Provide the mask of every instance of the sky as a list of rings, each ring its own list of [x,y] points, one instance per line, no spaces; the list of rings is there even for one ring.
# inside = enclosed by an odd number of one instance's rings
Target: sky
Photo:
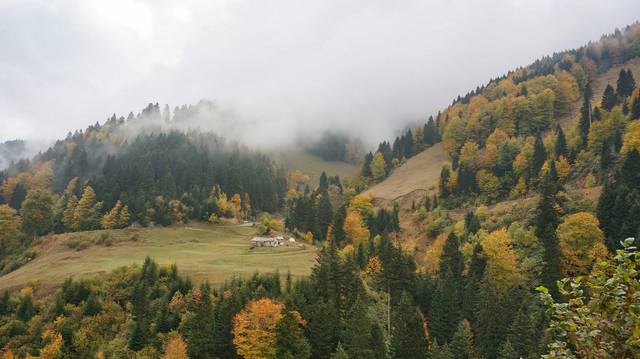
[[[194,0],[179,1],[156,0],[0,0],[0,141],[18,138],[41,141],[62,138],[70,131],[82,129],[115,113],[118,117],[138,112],[148,103],[178,105],[195,103],[202,99],[212,100],[232,116],[211,121],[236,121],[244,134],[267,142],[290,138],[300,132],[312,134],[328,129],[347,130],[372,142],[388,138],[407,123],[422,121],[450,103],[452,99],[512,69],[529,64],[541,56],[576,47],[640,19],[639,0],[425,0],[421,1],[355,0],[300,1]]]

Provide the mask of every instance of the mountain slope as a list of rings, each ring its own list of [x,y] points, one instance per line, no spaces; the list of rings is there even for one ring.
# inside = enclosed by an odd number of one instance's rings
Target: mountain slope
[[[395,200],[401,197],[416,191],[428,192],[435,188],[443,163],[448,160],[448,156],[444,150],[442,143],[438,143],[411,158],[404,164],[394,170],[390,176],[383,181],[373,186],[364,192],[379,200]]]

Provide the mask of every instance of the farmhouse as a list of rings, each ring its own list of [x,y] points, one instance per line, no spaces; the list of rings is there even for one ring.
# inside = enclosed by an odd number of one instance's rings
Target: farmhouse
[[[252,247],[274,247],[279,246],[280,242],[277,238],[265,237],[254,237],[251,239],[251,243]]]

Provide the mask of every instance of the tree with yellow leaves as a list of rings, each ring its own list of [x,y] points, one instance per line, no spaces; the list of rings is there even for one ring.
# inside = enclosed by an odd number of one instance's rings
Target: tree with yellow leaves
[[[0,205],[0,255],[2,255],[17,242],[19,238],[21,225],[21,220],[17,213],[17,211],[8,205]]]
[[[362,218],[358,212],[353,211],[349,211],[346,215],[343,228],[345,233],[345,238],[347,242],[352,244],[356,249],[360,243],[365,243],[369,238],[370,232],[363,222]]]
[[[282,316],[283,305],[280,303],[268,298],[250,301],[245,308],[234,317],[232,330],[233,336],[233,342],[239,355],[247,359],[256,359],[275,358],[276,354],[276,327]]]
[[[640,121],[635,120],[628,125],[626,134],[624,136],[624,140],[623,145],[621,151],[622,155],[628,153],[631,149],[635,149],[640,152]]]
[[[386,171],[386,164],[385,160],[383,156],[380,152],[376,152],[374,156],[370,165],[370,170],[372,175],[374,179],[379,180],[385,178],[387,174]]]
[[[45,339],[49,339],[49,343],[41,350],[40,358],[47,359],[55,359],[60,357],[62,353],[63,338],[61,334],[50,330],[46,330],[43,336]]]
[[[164,359],[188,359],[187,346],[180,334],[173,334],[170,338],[165,345],[164,354],[161,358]]]
[[[38,188],[46,190],[51,190],[53,182],[53,161],[48,161],[41,164],[36,170],[32,180],[32,188]]]
[[[512,246],[512,240],[508,232],[503,227],[490,233],[487,237],[482,240],[481,244],[487,263],[485,274],[490,281],[499,289],[505,289],[514,284],[518,283],[523,278],[517,264],[517,254]]]
[[[593,214],[586,212],[579,212],[574,214],[566,216],[563,221],[558,227],[556,232],[563,255],[561,261],[562,268],[564,275],[568,276],[581,275],[589,273],[593,265],[599,260],[603,259],[607,254],[607,250],[604,243],[604,235],[599,226],[599,221]]]
[[[104,229],[112,229],[116,227],[117,225],[118,216],[121,208],[121,202],[118,200],[112,209],[102,217],[101,222],[101,227]]]
[[[471,140],[470,142],[466,142],[463,146],[460,151],[459,163],[461,167],[464,167],[472,169],[476,167],[477,158],[479,151],[479,145]]]
[[[571,166],[565,156],[561,155],[555,163],[556,170],[558,175],[559,179],[564,182],[568,177],[571,171]]]

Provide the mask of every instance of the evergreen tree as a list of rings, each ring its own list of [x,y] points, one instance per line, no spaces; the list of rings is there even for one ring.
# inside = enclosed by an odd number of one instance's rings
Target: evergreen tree
[[[327,239],[327,233],[328,227],[331,223],[333,218],[333,213],[328,193],[324,190],[324,194],[320,196],[319,204],[318,205],[317,216],[315,217],[316,223],[316,227],[318,231],[316,238],[321,241]]]
[[[276,354],[278,358],[297,359],[297,358],[304,359],[309,358],[311,354],[309,345],[300,328],[296,317],[293,312],[285,308],[282,319],[278,323],[276,326]]]
[[[625,70],[621,69],[619,75],[617,82],[616,92],[619,97],[623,98],[627,98],[625,97],[631,96],[633,90],[635,86],[635,80],[632,73],[630,69]]]
[[[368,317],[366,311],[366,306],[362,299],[358,299],[347,315],[344,328],[342,334],[342,342],[345,350],[350,358],[359,358],[368,359],[385,358],[387,351],[377,351],[378,348],[384,347],[383,338],[379,336],[379,326]]]
[[[539,175],[541,169],[545,162],[547,158],[547,154],[541,136],[540,132],[537,132],[535,137],[534,150],[531,169],[531,174],[534,179]]]
[[[439,346],[437,340],[435,340],[430,350],[429,357],[431,359],[458,359],[453,356],[453,355],[447,344],[442,345],[444,346]]]
[[[640,96],[638,96],[634,98],[630,111],[630,119],[632,120],[636,120],[640,119]]]
[[[519,355],[514,349],[510,341],[508,340],[501,345],[498,355],[497,359],[519,359],[523,357]]]
[[[344,224],[346,216],[346,206],[341,206],[336,212],[333,219],[332,228],[332,239],[336,246],[340,246],[344,243],[345,239]]]
[[[563,131],[561,126],[559,124],[556,129],[556,133],[557,135],[555,145],[554,152],[556,159],[560,157],[561,156],[565,156],[566,158],[568,153],[566,139]]]
[[[614,89],[613,88],[610,84],[608,84],[604,91],[602,99],[602,106],[605,110],[610,111],[618,104],[618,99]]]
[[[365,155],[361,172],[362,177],[371,177],[372,175],[370,167],[373,159],[373,154],[370,152]]]
[[[399,302],[392,311],[391,351],[394,358],[425,358],[427,351],[427,343],[422,319],[417,310],[410,296],[405,291],[401,296]]]
[[[451,340],[450,345],[450,349],[452,354],[454,358],[459,359],[473,359],[476,357],[475,352],[475,348],[473,340],[473,335],[470,324],[467,320],[462,320],[459,325],[457,329]]]
[[[83,315],[88,316],[93,316],[99,313],[100,312],[102,308],[95,295],[94,294],[90,294],[84,304],[83,309]]]
[[[202,285],[194,291],[194,295],[195,299],[191,309],[195,315],[187,320],[184,326],[184,333],[188,348],[189,357],[194,358],[214,358],[216,346],[214,335],[214,320],[215,316],[211,299],[210,290],[208,285]]]
[[[341,323],[338,313],[336,311],[335,306],[327,302],[321,301],[312,306],[309,313],[309,321],[306,328],[309,341],[311,347],[312,357],[317,359],[329,357],[334,351],[338,343],[340,333]]]
[[[588,136],[590,129],[592,116],[591,115],[591,106],[590,102],[592,94],[590,82],[586,84],[583,99],[583,103],[581,108],[579,126],[581,142],[583,147],[586,147],[588,143]]]
[[[328,188],[328,181],[326,173],[323,171],[321,174],[319,181],[319,187],[318,189],[321,194],[325,194],[327,192]]]
[[[556,283],[561,277],[560,261],[561,253],[560,248],[556,234],[556,229],[560,222],[556,199],[557,187],[556,183],[548,173],[544,177],[541,186],[541,197],[537,206],[537,213],[535,221],[535,234],[541,240],[544,250],[544,266],[542,280],[542,284],[548,288],[550,292],[557,296],[558,294]]]
[[[134,324],[133,330],[130,336],[128,346],[130,350],[137,351],[141,350],[147,344],[148,336],[148,329],[142,320],[136,320]]]
[[[10,199],[9,205],[13,208],[17,210],[20,210],[23,202],[25,199],[27,195],[27,191],[22,183],[18,183],[15,187],[11,196],[11,201]]]

